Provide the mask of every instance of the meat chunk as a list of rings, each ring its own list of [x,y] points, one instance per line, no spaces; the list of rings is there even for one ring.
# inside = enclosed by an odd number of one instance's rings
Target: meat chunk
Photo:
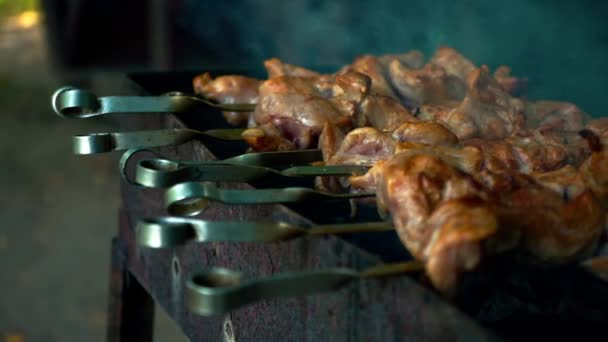
[[[494,172],[504,169],[514,170],[526,174],[545,172],[556,170],[566,165],[578,166],[589,154],[587,150],[580,139],[576,140],[570,137],[539,131],[533,131],[521,136],[512,136],[505,139],[482,139],[478,138],[465,140],[463,144],[467,146],[475,146],[483,150],[486,160],[486,167]],[[579,145],[572,145],[574,140]]]
[[[364,190],[368,192],[376,191],[376,187],[384,171],[384,165],[383,163],[394,158],[407,158],[416,155],[425,155],[440,159],[451,167],[455,168],[463,172],[476,175],[482,170],[484,162],[481,150],[475,147],[465,147],[431,146],[413,143],[400,143],[396,145],[395,154],[392,158],[386,157],[376,162],[372,168],[365,175],[349,177],[349,180],[355,189]]]
[[[308,77],[279,76],[264,82],[260,87],[258,105],[254,113],[251,127],[261,128],[245,135],[256,139],[245,139],[257,151],[266,151],[275,146],[292,146],[297,149],[313,148],[317,145],[319,136],[325,124],[329,123],[341,130],[347,131],[354,127],[372,126],[382,130],[393,130],[406,121],[418,121],[396,100],[387,96],[370,94],[370,78],[358,72],[350,71],[332,76]]]
[[[365,127],[356,129],[348,133],[344,138],[335,154],[325,162],[329,165],[358,165],[371,166],[380,160],[387,159],[394,155],[397,143],[390,134],[371,127]]]
[[[264,61],[264,65],[266,69],[269,79],[280,76],[312,77],[320,76],[320,74],[314,71],[298,66],[286,63],[285,63],[277,58],[272,58]]]
[[[449,75],[456,77],[462,81],[466,82],[470,73],[477,67],[469,60],[452,48],[446,47],[440,47],[429,62],[444,69],[447,73]]]
[[[319,138],[319,143],[318,148],[322,151],[323,155],[323,160],[327,161],[337,153],[339,147],[342,143],[346,135],[338,128],[334,125],[328,122],[327,121]]]
[[[543,262],[560,263],[571,261],[586,255],[594,248],[601,234],[605,218],[605,213],[597,199],[588,188],[577,196],[569,200],[565,200],[562,195],[555,192],[539,186],[532,186],[505,193],[501,197],[498,215],[500,224],[505,227],[509,227],[521,233],[523,248],[536,259]]]
[[[414,70],[408,68],[398,60],[393,60],[389,65],[389,74],[392,81],[400,96],[409,107],[418,107],[424,104],[435,103],[441,103],[453,100],[462,100],[466,92],[466,87],[464,82],[455,76],[450,75],[441,67],[434,64],[427,64],[421,69]]]
[[[511,75],[511,69],[507,66],[502,65],[497,68],[494,73],[494,77],[504,90],[512,96],[525,96],[527,91],[527,81],[524,79],[520,79],[515,77]]]
[[[568,165],[560,169],[548,172],[537,173],[531,174],[537,183],[546,188],[551,190],[560,195],[564,200],[568,200],[581,194],[587,188],[579,170],[570,165]]]
[[[383,163],[377,164],[370,172],[376,173],[377,201],[379,206],[391,212],[393,223],[401,240],[415,257],[425,263],[427,273],[435,286],[445,292],[452,291],[456,286],[462,272],[475,268],[481,260],[483,252],[482,242],[497,232],[496,219],[490,207],[481,199],[485,198],[485,193],[470,176],[454,168],[435,156],[413,153],[402,153]]]
[[[435,118],[444,124],[461,139],[480,137],[492,139],[504,138],[517,133],[524,128],[523,102],[508,95],[496,81],[489,74],[487,66],[471,71],[467,80],[467,94],[458,107]]]
[[[423,53],[417,50],[413,50],[403,54],[389,54],[381,56],[378,58],[381,64],[386,67],[392,63],[392,62],[397,61],[401,64],[410,69],[417,69],[421,68],[424,64],[424,57]]]
[[[406,122],[392,132],[392,137],[399,142],[414,142],[432,146],[445,145],[455,145],[459,141],[456,135],[453,133],[443,125],[437,122],[429,121],[410,122]]]
[[[576,132],[584,128],[589,120],[589,116],[573,104],[565,102],[549,101],[536,101],[527,103],[525,107],[526,126],[529,128],[543,130],[570,131]]]
[[[445,153],[451,148],[414,148],[377,163],[364,175],[350,178],[352,187],[376,188],[378,206],[389,211],[400,238],[414,256],[425,263],[427,274],[436,287],[446,293],[453,292],[462,273],[476,268],[485,254],[493,254],[515,248],[535,262],[561,263],[579,259],[592,252],[602,233],[606,217],[606,200],[608,196],[608,154],[603,148],[598,136],[590,131],[582,131],[582,136],[588,140],[592,154],[577,170],[570,166],[549,174],[542,173],[525,176],[513,171],[510,183],[499,190],[485,185],[475,167],[459,165],[458,161],[464,159],[462,155]]]
[[[195,93],[204,97],[222,104],[256,104],[258,100],[258,91],[261,81],[256,79],[237,75],[229,75],[218,77],[214,80],[208,72],[193,78],[193,85]],[[227,122],[233,125],[241,125],[246,122],[251,114],[250,112],[223,112],[224,117],[226,118]]]
[[[411,113],[396,100],[390,97],[381,95],[369,95],[362,101],[358,112],[357,127],[362,127],[369,126],[386,131],[392,131],[396,129],[405,122],[419,121]]]
[[[318,138],[326,122],[330,123],[338,127],[349,128],[352,124],[354,112],[359,100],[366,91],[366,79],[362,77],[351,77],[349,82],[337,82],[336,78],[328,76],[315,78],[307,77],[279,76],[264,82],[260,87],[260,96],[258,105],[253,115],[255,124],[264,132],[256,131],[256,139],[246,139],[255,151],[266,151],[272,146],[289,146],[280,142],[284,140],[288,142],[296,149],[314,148],[318,142]],[[335,102],[339,102],[343,105],[338,107]],[[264,139],[258,139],[263,133]],[[349,76],[345,75],[340,80]]]
[[[602,118],[594,119],[588,122],[585,128],[591,131],[597,135],[601,137],[605,137],[608,136],[608,117],[606,117]]]
[[[391,97],[397,99],[397,96],[392,89],[387,73],[385,66],[380,61],[377,57],[366,55],[358,58],[348,67],[345,70],[355,71],[367,75],[371,80],[371,94],[382,95]]]

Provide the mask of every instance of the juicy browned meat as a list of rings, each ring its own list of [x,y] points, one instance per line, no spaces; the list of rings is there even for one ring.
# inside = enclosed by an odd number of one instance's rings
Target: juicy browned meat
[[[585,128],[590,130],[601,137],[608,137],[608,117],[603,117],[605,118],[594,119],[588,122],[588,123]]]
[[[325,160],[328,164],[342,164],[371,165],[376,161],[390,158],[396,153],[414,148],[433,146],[439,148],[443,146],[455,146],[458,142],[457,137],[441,124],[433,122],[406,122],[393,131],[382,131],[372,127],[358,128],[348,133],[342,139],[342,134],[336,127],[328,126],[319,146],[323,151]],[[452,151],[461,150],[463,148],[457,148]]]
[[[608,198],[608,150],[606,141],[601,141],[599,136],[589,130],[584,130],[580,132],[582,137],[588,141],[592,153],[590,157],[581,165],[579,169],[585,183],[602,202],[606,205]]]
[[[586,186],[581,174],[578,169],[570,165],[564,167],[553,171],[541,173],[535,173],[531,175],[539,185],[549,189],[562,196],[563,199],[568,200],[581,194],[586,188]]]
[[[599,202],[592,192],[588,188],[577,196],[569,200],[565,200],[562,195],[540,186],[534,186],[520,189],[502,194],[498,211],[499,221],[502,226],[521,232],[523,246],[525,250],[541,261],[557,263],[566,262],[585,255],[590,252],[597,242],[601,234],[606,214]]]
[[[470,72],[467,82],[467,93],[461,103],[448,102],[421,106],[419,118],[426,120],[435,120],[444,124],[461,139],[466,139],[477,137],[492,139],[504,138],[517,133],[524,129],[523,101],[509,96],[489,73],[487,66],[483,66]]]
[[[338,128],[334,125],[328,122],[327,121],[319,138],[319,143],[318,148],[322,151],[323,155],[323,160],[326,161],[336,154],[339,147],[342,143],[346,135]]]
[[[417,121],[419,120],[415,117],[396,100],[390,97],[381,95],[368,95],[363,101],[360,106],[358,111],[357,126],[360,127],[370,126],[381,130],[388,131],[394,130],[404,123],[407,122]]]
[[[385,66],[381,63],[379,59],[373,56],[367,55],[358,58],[345,70],[352,70],[367,75],[371,80],[371,94],[374,94],[388,96],[397,99],[397,97],[391,87],[390,82],[387,78],[387,74]]]
[[[365,127],[353,130],[346,135],[335,152],[326,162],[329,165],[340,165],[344,164],[351,165],[361,165],[370,166],[374,165],[377,161],[390,158],[395,152],[397,143],[390,134],[371,127]]]
[[[263,62],[267,72],[269,79],[280,76],[286,76],[309,77],[315,77],[320,76],[320,74],[311,70],[298,66],[282,62],[282,61],[277,58],[272,58]]]
[[[466,92],[466,87],[464,82],[458,78],[449,74],[440,66],[433,64],[427,64],[421,69],[410,69],[398,60],[393,60],[389,65],[389,74],[394,86],[397,90],[401,98],[411,107],[418,107],[424,104],[435,103],[443,103],[447,101],[458,100],[462,100]]]
[[[494,73],[494,77],[506,92],[513,96],[525,96],[527,89],[527,84],[526,80],[517,78],[511,75],[511,69],[507,66],[502,65],[497,68]]]
[[[550,101],[536,101],[527,103],[525,108],[526,126],[532,129],[566,131],[572,131],[576,132],[584,128],[589,120],[589,116],[573,104],[564,102]]]
[[[395,129],[392,133],[392,137],[399,142],[414,142],[432,146],[445,145],[454,145],[458,143],[458,137],[443,125],[439,123],[431,121],[420,121],[418,122],[406,122]]]
[[[329,123],[341,130],[347,131],[356,126],[371,126],[383,130],[393,130],[406,121],[418,121],[396,100],[387,96],[370,94],[370,78],[358,72],[349,71],[335,76],[304,77],[284,76],[276,77],[262,83],[257,107],[250,126],[260,128],[264,133],[257,130],[254,134],[246,133],[256,139],[245,139],[256,151],[267,151],[277,146],[292,146],[297,149],[313,148],[317,145],[317,141],[325,124]],[[289,144],[281,143],[281,141],[289,142]],[[265,135],[262,140],[260,134]]]
[[[476,69],[475,65],[469,60],[452,48],[446,47],[439,47],[429,63],[439,66],[445,70],[448,75],[454,76],[465,82],[466,82],[470,73]]]
[[[259,80],[247,77],[235,75],[230,75],[218,77],[214,80],[208,72],[193,78],[193,85],[195,93],[204,97],[222,104],[255,104],[258,100],[258,88],[261,82]],[[246,122],[251,113],[243,112],[224,112],[223,115],[230,124],[235,125],[240,125]]]
[[[398,61],[406,67],[412,69],[417,69],[421,68],[424,64],[424,56],[422,52],[415,50],[413,50],[406,53],[397,55],[391,54],[381,56],[378,58],[381,64],[386,67],[396,60]]]
[[[376,165],[370,172],[376,172],[377,197],[378,205],[391,212],[393,222],[400,238],[414,256],[426,264],[426,270],[433,283],[438,289],[448,292],[454,289],[462,272],[475,268],[481,260],[483,252],[482,241],[497,233],[496,219],[490,207],[482,200],[486,195],[470,176],[452,167],[439,158],[427,154],[404,153],[397,155],[388,161]]]
[[[328,98],[339,99],[340,103],[347,104],[357,101],[361,97],[360,93],[366,90],[365,78],[359,77],[359,84],[354,81],[357,77],[348,78],[351,82],[338,83],[330,76],[313,78],[307,77],[279,76],[264,82],[259,89],[259,102],[253,115],[255,123],[263,131],[264,139],[247,140],[255,151],[268,151],[274,146],[282,145],[278,142],[284,140],[292,144],[294,148],[299,149],[314,148],[317,144],[318,138],[326,122],[341,127],[347,128],[351,126],[353,112],[347,111],[342,107],[335,106]],[[357,107],[358,103],[353,103],[351,107],[345,105],[346,108]],[[345,88],[346,84],[351,88]]]
[[[478,148],[472,147],[465,147],[431,146],[414,143],[398,143],[395,147],[395,156],[388,156],[376,162],[372,168],[365,175],[350,177],[349,181],[355,189],[364,190],[368,192],[375,191],[379,180],[382,176],[384,169],[383,163],[393,158],[406,158],[415,155],[423,155],[435,157],[463,172],[478,175],[482,169],[484,162],[482,153]]]
[[[517,247],[527,256],[536,262],[560,263],[575,260],[592,252],[603,231],[606,220],[606,200],[608,196],[608,152],[604,151],[598,137],[588,130],[583,135],[589,142],[593,153],[578,170],[569,167],[547,174],[534,174],[530,177],[513,172],[510,183],[500,189],[485,186],[480,172],[472,172],[476,167],[458,165],[457,161],[466,157],[445,153],[451,148],[414,148],[377,163],[364,175],[349,178],[355,188],[376,189],[378,206],[389,211],[400,238],[415,257],[425,263],[427,274],[436,287],[447,294],[453,291],[462,273],[474,269],[481,261],[483,255],[502,252]]]
[[[508,95],[496,81],[489,74],[487,66],[482,66],[481,68],[473,70],[469,75],[467,82],[468,89],[467,94],[459,106],[441,116],[434,118],[444,124],[461,139],[480,137],[491,139],[503,138],[516,133],[523,129],[524,122],[523,109],[523,102]]]

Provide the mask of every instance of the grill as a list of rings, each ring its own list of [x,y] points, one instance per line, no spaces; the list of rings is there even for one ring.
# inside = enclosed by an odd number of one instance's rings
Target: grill
[[[251,242],[219,242],[191,243],[174,248],[150,249],[139,244],[135,228],[141,220],[168,215],[163,203],[165,190],[135,186],[124,179],[121,185],[122,207],[119,212],[119,230],[112,246],[112,262],[109,337],[130,340],[152,339],[153,302],[158,302],[191,340],[280,340],[285,339],[330,340],[486,340],[519,338],[537,334],[546,338],[572,336],[608,336],[602,324],[608,320],[608,285],[573,266],[551,269],[518,263],[508,256],[497,257],[465,280],[460,293],[454,301],[448,301],[434,292],[419,273],[387,278],[370,278],[352,282],[334,291],[308,296],[299,296],[260,301],[222,315],[201,316],[188,309],[188,282],[199,270],[220,267],[237,270],[251,279],[297,271],[309,271],[340,267],[361,270],[386,262],[402,261],[411,259],[393,231],[317,236],[303,236],[279,243]],[[231,205],[214,202],[194,218],[214,221],[281,222],[297,226],[380,220],[374,206],[367,203],[357,203],[356,215],[352,216],[352,202],[339,200],[288,204]],[[196,111],[174,115],[147,114],[121,118],[122,126],[129,130],[171,128],[204,131],[229,127],[216,109],[198,107]],[[203,133],[187,143],[156,148],[154,153],[170,160],[205,161],[230,158],[241,154],[247,149],[243,142],[222,140]],[[130,75],[130,79],[146,94],[159,95],[171,91],[191,92],[192,73],[146,73]],[[145,151],[131,156],[126,165],[126,175],[133,179],[136,162],[151,155]],[[219,183],[220,188],[247,190],[255,189],[250,183]],[[215,74],[256,74],[242,70],[216,70]],[[556,321],[569,322],[560,325]]]

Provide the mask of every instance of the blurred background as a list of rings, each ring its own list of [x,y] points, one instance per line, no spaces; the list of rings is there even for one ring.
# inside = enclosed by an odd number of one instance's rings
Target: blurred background
[[[277,56],[290,63],[316,68],[338,68],[360,54],[398,53],[417,48],[430,57],[439,45],[453,46],[477,64],[510,65],[515,75],[528,78],[528,97],[571,101],[595,117],[605,115],[604,100],[608,87],[605,64],[608,60],[608,2],[587,0],[571,1],[515,0],[501,2],[477,0],[450,1],[428,0],[424,1],[378,0],[374,1],[320,0],[269,1],[147,0],[118,1],[70,0],[0,0],[0,112],[2,172],[2,227],[0,233],[0,337],[7,341],[40,341],[103,340],[105,336],[110,240],[116,229],[116,210],[120,205],[116,155],[78,157],[71,154],[71,134],[118,130],[113,119],[63,121],[50,110],[50,96],[57,87],[69,84],[88,88],[99,95],[123,94],[130,88],[124,75],[131,71],[242,69],[260,70],[264,59]],[[185,339],[159,308],[156,321],[157,341]]]

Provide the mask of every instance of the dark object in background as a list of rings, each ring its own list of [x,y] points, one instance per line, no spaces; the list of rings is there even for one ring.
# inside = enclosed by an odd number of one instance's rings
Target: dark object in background
[[[126,1],[116,0],[95,1],[77,0],[43,0],[41,4],[44,12],[50,52],[56,66],[70,70],[94,69],[101,70],[134,70],[150,68],[168,68],[171,47],[168,44],[172,29],[170,22],[172,17],[171,1],[139,0]]]

